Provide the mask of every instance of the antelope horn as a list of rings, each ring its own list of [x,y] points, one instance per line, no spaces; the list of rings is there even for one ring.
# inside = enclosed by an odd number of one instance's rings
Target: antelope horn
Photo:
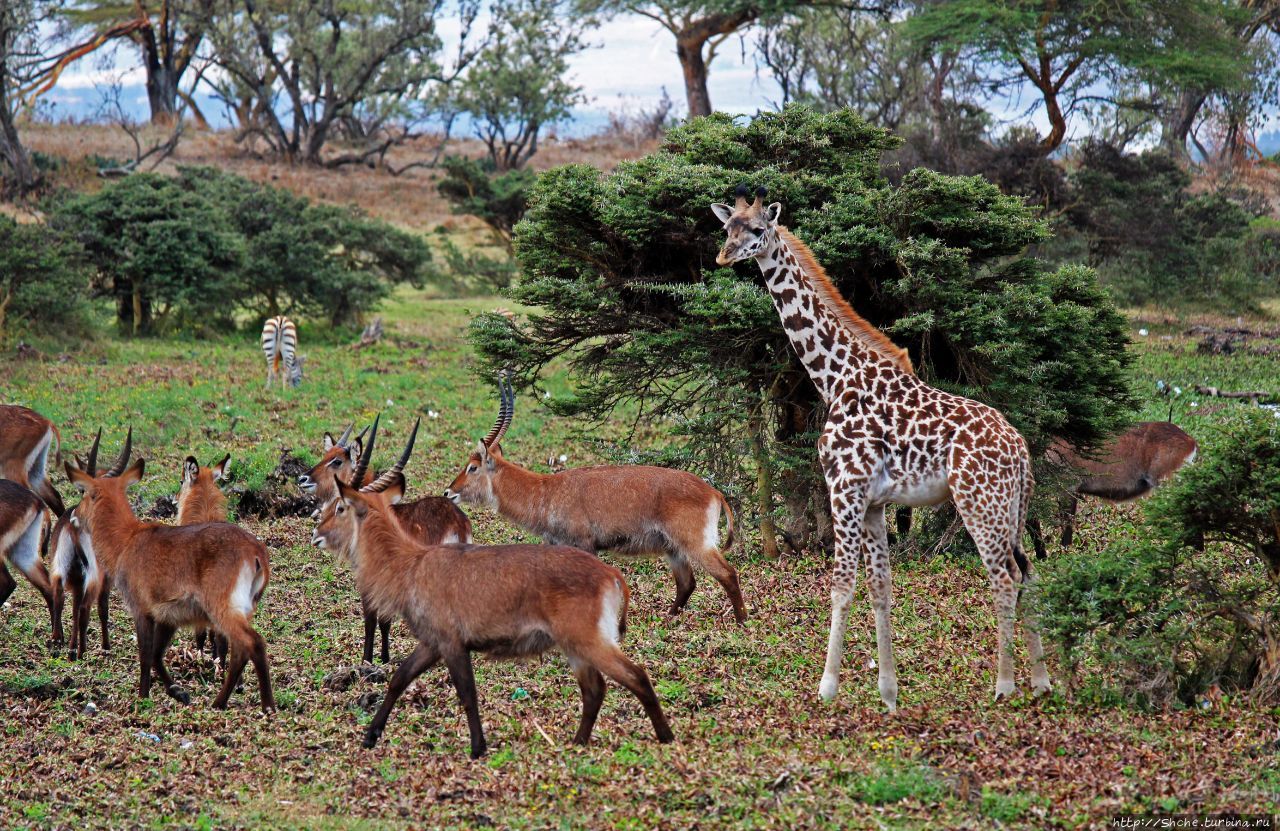
[[[91,476],[96,476],[97,460],[100,441],[102,434],[101,426],[97,432],[86,462],[80,466]]]
[[[375,481],[361,488],[361,492],[381,492],[398,480],[403,480],[403,470],[409,459],[414,446],[421,419],[419,417],[416,422],[402,454],[394,466],[381,474]]]
[[[346,448],[351,436],[354,425],[353,421],[347,427],[336,442],[336,446],[343,448]]]
[[[507,401],[504,371],[499,377],[499,383],[500,403],[498,416],[490,430],[482,441],[484,448],[490,447],[500,439],[506,428],[507,412]]]
[[[361,454],[349,485],[354,488],[360,488],[368,471],[370,460],[373,454],[380,417],[379,412],[370,428],[365,428],[369,434],[368,447],[362,447]]]
[[[500,389],[502,389],[502,402],[500,408],[500,426],[489,447],[499,444],[507,431],[512,421],[514,413],[515,393],[509,381],[509,371],[504,371],[500,378]]]
[[[130,425],[124,446],[116,462],[110,470],[102,474],[103,478],[114,477],[120,476],[124,471],[129,462],[132,444],[132,429]]]

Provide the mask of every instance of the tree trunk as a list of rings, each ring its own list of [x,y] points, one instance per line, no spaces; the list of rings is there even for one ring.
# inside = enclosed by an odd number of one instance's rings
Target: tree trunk
[[[167,126],[171,126],[177,117],[179,96],[178,75],[170,68],[158,63],[153,66],[149,61],[146,85],[152,124]]]
[[[1042,91],[1046,106],[1046,112],[1050,125],[1050,133],[1041,141],[1040,148],[1044,155],[1048,156],[1060,146],[1065,138],[1067,127],[1064,114],[1061,109],[1056,92],[1051,88],[1043,88]]]
[[[19,196],[23,196],[35,190],[40,183],[41,176],[33,161],[21,143],[20,138],[13,120],[7,97],[0,89],[0,160],[8,169],[9,175],[0,177],[4,180],[4,190]],[[0,72],[0,84],[4,83],[3,72]]]
[[[1187,144],[1188,138],[1195,120],[1206,99],[1204,93],[1184,90],[1179,96],[1177,103],[1162,121],[1161,140],[1160,147],[1177,159],[1185,161],[1190,159]]]
[[[712,109],[708,89],[708,71],[703,52],[708,37],[698,34],[677,36],[677,53],[682,69],[690,118],[711,115]]]

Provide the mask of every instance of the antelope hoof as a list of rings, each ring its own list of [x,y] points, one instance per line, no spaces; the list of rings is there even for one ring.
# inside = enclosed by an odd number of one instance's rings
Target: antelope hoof
[[[824,676],[820,684],[819,693],[823,701],[828,703],[834,700],[838,691],[838,678],[830,676]]]
[[[362,746],[367,749],[371,749],[375,747],[381,735],[381,731],[371,728],[366,731],[365,737],[362,742]]]
[[[167,693],[173,698],[182,704],[186,705],[190,704],[190,695],[176,685],[174,685],[167,688]]]
[[[995,694],[995,699],[1009,698],[1013,696],[1015,688],[1015,684],[1013,680],[999,680],[996,685]]]
[[[471,759],[478,759],[485,755],[487,751],[487,745],[484,741],[476,745],[472,745],[470,752]]]

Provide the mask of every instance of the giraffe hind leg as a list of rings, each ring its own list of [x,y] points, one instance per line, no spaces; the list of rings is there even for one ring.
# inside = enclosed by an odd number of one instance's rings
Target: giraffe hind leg
[[[1015,544],[1017,522],[1010,517],[1007,511],[994,509],[988,505],[973,502],[957,494],[956,506],[963,522],[973,540],[988,574],[995,604],[997,623],[997,678],[995,692],[995,698],[1011,696],[1016,688],[1012,653],[1015,621],[1021,574],[1015,561],[1012,548]]]
[[[898,691],[896,664],[892,644],[892,625],[891,621],[892,593],[891,573],[888,556],[889,550],[884,505],[869,508],[865,520],[862,551],[867,571],[867,585],[875,616],[877,644],[878,682],[882,700],[890,712],[896,711]]]

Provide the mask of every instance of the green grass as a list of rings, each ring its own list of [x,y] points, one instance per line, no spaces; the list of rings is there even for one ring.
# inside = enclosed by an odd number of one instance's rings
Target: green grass
[[[0,615],[0,759],[0,827],[117,827],[385,829],[420,827],[545,829],[670,828],[1093,827],[1122,811],[1178,810],[1275,812],[1280,762],[1270,745],[1276,714],[1236,697],[1224,712],[1145,713],[1059,694],[993,703],[994,622],[985,576],[973,561],[944,558],[896,563],[894,616],[901,712],[885,715],[875,689],[873,616],[861,591],[854,605],[840,694],[829,706],[816,696],[827,636],[829,564],[819,556],[768,562],[749,528],[729,556],[739,567],[752,620],[738,628],[715,582],[701,579],[687,612],[673,620],[664,613],[674,588],[662,564],[620,563],[634,591],[625,649],[650,672],[678,739],[659,746],[636,700],[611,684],[590,748],[571,746],[581,701],[565,660],[555,655],[524,663],[475,662],[490,754],[469,761],[466,723],[442,668],[426,673],[400,700],[381,745],[367,752],[358,744],[368,715],[355,702],[386,684],[361,680],[341,693],[323,689],[324,676],[358,660],[363,631],[349,569],[310,545],[310,520],[245,521],[272,549],[272,580],[255,621],[267,641],[280,711],[264,718],[251,677],[225,713],[209,709],[217,688],[211,666],[191,654],[185,633],[170,652],[171,671],[194,700],[187,708],[162,695],[138,703],[131,623],[118,600],[113,601],[113,651],[101,653],[93,619],[87,659],[74,663],[49,655],[47,613],[34,589],[22,582]],[[425,417],[408,475],[411,496],[443,491],[496,412],[493,380],[480,377],[463,335],[472,313],[508,304],[497,299],[441,300],[404,290],[384,310],[388,337],[372,350],[351,350],[352,336],[303,327],[308,379],[298,390],[264,390],[264,364],[252,334],[210,342],[97,338],[57,361],[57,346],[37,343],[52,360],[0,362],[0,399],[32,406],[56,420],[67,451],[84,452],[99,425],[110,458],[130,424],[148,473],[134,493],[141,508],[178,489],[181,460],[190,452],[205,462],[230,451],[237,485],[257,487],[285,452],[314,460],[323,434],[383,413],[379,461],[397,454],[415,416]],[[1199,356],[1182,323],[1135,320],[1136,382],[1147,418],[1164,418],[1169,404],[1154,393],[1157,379],[1184,388],[1174,418],[1195,436],[1239,403],[1197,397],[1193,385],[1276,390],[1275,358]],[[596,428],[551,417],[534,395],[523,395],[504,447],[508,457],[540,470],[549,454],[568,453],[571,466],[597,462],[584,438],[624,436],[624,418]],[[1076,543],[1086,552],[1131,529],[1137,508],[1083,504]],[[528,539],[488,511],[470,510],[480,542]],[[545,383],[554,396],[567,393],[572,382],[558,368]],[[397,623],[391,652],[402,658],[413,642]],[[636,439],[649,446],[665,440],[663,425],[650,425]],[[1025,653],[1018,651],[1019,681],[1026,684]]]

